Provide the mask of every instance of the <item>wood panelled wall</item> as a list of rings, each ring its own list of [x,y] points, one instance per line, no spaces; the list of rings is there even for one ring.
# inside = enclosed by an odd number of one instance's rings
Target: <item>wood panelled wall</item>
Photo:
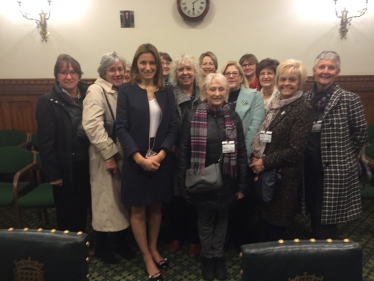
[[[40,96],[50,91],[54,83],[54,79],[0,79],[0,130],[5,129],[16,129],[25,132],[35,132],[37,128],[35,114],[36,102]],[[360,97],[364,107],[366,119],[369,125],[374,125],[374,75],[367,75],[363,76],[341,76],[337,78],[337,82],[343,89],[357,93]],[[313,78],[309,77],[304,89],[309,90],[312,86],[313,82]],[[83,79],[83,81],[89,84],[93,83],[96,79]]]

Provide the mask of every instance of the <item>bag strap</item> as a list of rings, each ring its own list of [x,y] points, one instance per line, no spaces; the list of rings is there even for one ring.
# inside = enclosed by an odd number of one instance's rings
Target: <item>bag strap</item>
[[[101,85],[99,85],[103,90],[105,99],[106,99],[107,104],[111,114],[113,121],[116,121],[114,117],[114,115],[111,107],[107,97],[106,95],[106,91],[104,89]]]

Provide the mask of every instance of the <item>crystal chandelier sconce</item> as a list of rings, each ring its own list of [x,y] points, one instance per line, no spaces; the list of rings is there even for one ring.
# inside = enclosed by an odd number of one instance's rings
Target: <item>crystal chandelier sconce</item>
[[[351,25],[351,22],[353,18],[357,18],[362,16],[366,13],[367,9],[368,0],[366,0],[366,5],[363,9],[358,11],[358,14],[354,16],[348,17],[348,9],[347,11],[345,7],[339,16],[339,14],[336,7],[337,1],[338,0],[334,0],[335,4],[335,12],[337,17],[341,19],[340,27],[339,31],[341,38],[342,39],[346,39],[346,35],[348,31],[348,25]]]
[[[32,20],[36,22],[37,26],[37,27],[40,31],[40,34],[42,38],[42,41],[47,41],[49,34],[48,30],[47,29],[47,20],[49,19],[51,12],[50,8],[51,2],[51,0],[47,0],[47,1],[49,5],[49,12],[47,13],[45,13],[42,9],[41,13],[39,13],[40,18],[39,19],[31,18],[30,19],[29,14],[22,11],[21,2],[22,1],[17,1],[19,5],[20,9],[20,11],[23,17],[29,20]]]

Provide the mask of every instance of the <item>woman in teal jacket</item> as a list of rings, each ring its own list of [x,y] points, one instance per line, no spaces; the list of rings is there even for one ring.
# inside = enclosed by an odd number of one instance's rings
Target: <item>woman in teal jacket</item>
[[[248,83],[241,66],[236,61],[228,61],[223,67],[222,72],[229,82],[230,91],[228,100],[231,108],[237,112],[242,122],[247,152],[248,165],[251,157],[250,150],[252,140],[259,130],[261,125],[265,118],[265,110],[261,93],[254,89],[248,88]],[[254,210],[251,206],[255,205],[249,201],[249,195],[242,199],[244,200],[239,200],[234,208],[230,210],[229,225],[227,234],[226,243],[231,240],[234,241],[237,247],[250,242],[253,242],[250,237],[252,236],[251,229],[254,229],[248,224],[251,220],[250,217],[254,215]]]

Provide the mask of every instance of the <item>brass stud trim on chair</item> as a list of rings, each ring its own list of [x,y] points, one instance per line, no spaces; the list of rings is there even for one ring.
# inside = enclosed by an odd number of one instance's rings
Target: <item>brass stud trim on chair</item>
[[[90,274],[87,274],[86,277],[88,280],[90,276]]]
[[[331,243],[333,240],[329,238],[330,239],[325,240],[329,243]]]
[[[7,230],[9,231],[13,231],[15,229],[12,227]]]
[[[81,231],[77,232],[77,235],[82,235],[83,233],[84,232]]]
[[[22,230],[24,231],[28,231],[30,229],[28,228],[27,227]]]
[[[87,264],[89,261],[90,263],[90,258],[88,256],[86,259]]]
[[[283,244],[285,242],[283,241],[285,240],[282,239],[278,240],[279,245],[280,244]]]
[[[295,239],[294,240],[295,243],[299,243],[301,241],[297,238]]]
[[[311,243],[315,243],[316,241],[316,239],[312,238],[310,240]]]
[[[53,229],[49,232],[54,233],[56,232],[56,229]]]
[[[43,230],[43,228],[38,228],[37,230],[38,232],[42,232]]]
[[[90,246],[90,242],[86,242],[86,246],[89,247]]]
[[[351,241],[347,238],[346,238],[342,241],[346,243],[350,242]]]
[[[67,234],[70,232],[67,230],[66,230],[62,233]]]

